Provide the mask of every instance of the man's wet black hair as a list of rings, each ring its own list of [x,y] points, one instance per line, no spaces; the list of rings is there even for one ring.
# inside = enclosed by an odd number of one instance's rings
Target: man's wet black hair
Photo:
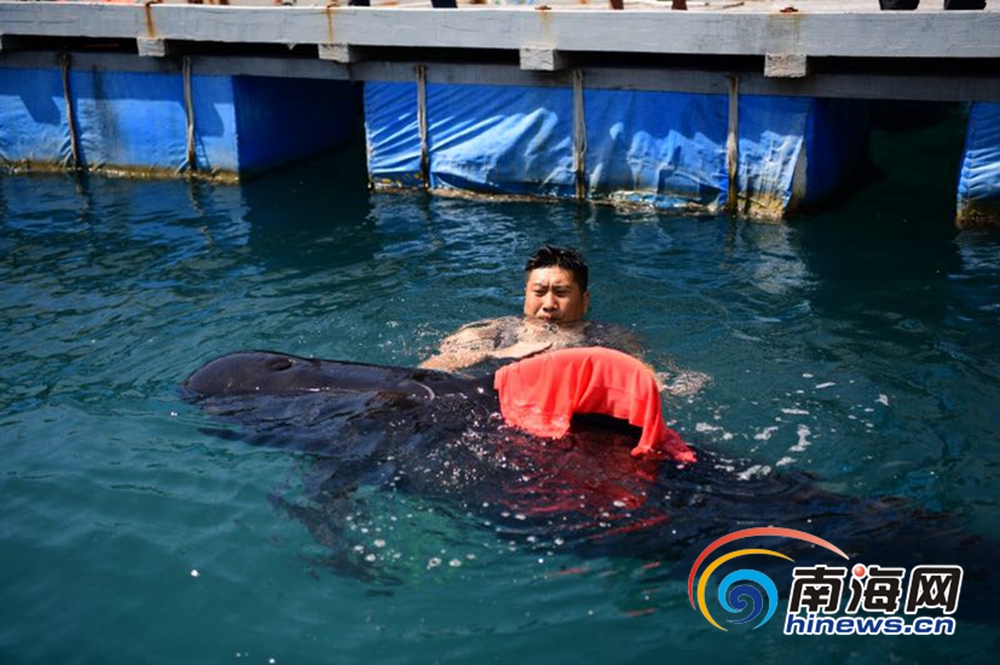
[[[581,289],[581,293],[586,293],[588,288],[589,270],[585,258],[577,250],[546,244],[540,247],[528,260],[525,267],[525,272],[529,273],[535,269],[556,266],[572,273]]]

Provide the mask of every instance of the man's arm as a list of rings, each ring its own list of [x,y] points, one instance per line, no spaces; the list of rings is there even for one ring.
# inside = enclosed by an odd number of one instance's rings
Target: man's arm
[[[479,363],[490,358],[503,359],[507,358],[522,359],[546,350],[551,346],[551,342],[529,343],[520,342],[507,347],[499,348],[500,328],[504,323],[503,319],[493,319],[467,324],[441,342],[438,353],[420,364],[421,368],[451,371],[456,371]]]
[[[486,359],[494,349],[500,320],[495,319],[467,324],[451,335],[447,337],[440,343],[438,353],[419,364],[420,368],[454,371],[471,366]]]

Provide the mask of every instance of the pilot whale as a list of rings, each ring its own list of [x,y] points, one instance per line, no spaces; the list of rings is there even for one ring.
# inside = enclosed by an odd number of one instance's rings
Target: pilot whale
[[[619,556],[676,562],[679,572],[712,540],[742,528],[771,525],[806,531],[834,543],[850,555],[878,565],[961,564],[976,568],[983,578],[996,550],[989,541],[960,532],[953,515],[926,512],[900,499],[845,496],[825,490],[807,473],[788,473],[753,476],[742,472],[754,465],[750,460],[731,460],[701,449],[696,463],[680,463],[672,459],[635,457],[629,453],[639,436],[638,429],[611,417],[578,416],[567,435],[554,439],[530,435],[503,422],[492,376],[473,378],[439,371],[306,358],[277,352],[249,351],[222,356],[198,369],[183,383],[182,396],[224,427],[205,431],[253,444],[308,453],[314,460],[307,505],[275,501],[300,521],[332,552],[328,563],[337,570],[366,579],[378,579],[378,571],[349,548],[345,535],[358,486],[408,493],[484,518],[501,538],[520,541],[525,548],[563,546],[582,556]],[[800,565],[826,553],[802,542],[784,545]]]

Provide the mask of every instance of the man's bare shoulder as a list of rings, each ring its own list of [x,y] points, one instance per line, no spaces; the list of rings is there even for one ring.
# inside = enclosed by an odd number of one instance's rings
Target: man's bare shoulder
[[[511,326],[517,326],[520,322],[520,318],[513,316],[504,316],[500,317],[479,320],[464,324],[454,334],[466,331],[482,331],[499,329]]]
[[[483,319],[466,324],[440,341],[438,353],[421,363],[421,367],[454,371],[476,364],[496,354],[497,350],[510,346],[516,342],[519,317],[506,316],[492,319]]]

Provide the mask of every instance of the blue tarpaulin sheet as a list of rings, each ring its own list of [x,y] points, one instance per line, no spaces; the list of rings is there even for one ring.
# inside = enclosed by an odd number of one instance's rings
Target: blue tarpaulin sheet
[[[417,85],[413,83],[365,83],[364,90],[364,108],[369,176],[376,184],[407,187],[421,185],[421,143],[417,115]]]
[[[40,162],[69,163],[72,155],[66,111],[60,72],[56,69],[24,69],[2,68],[0,72],[0,159],[3,163]]]
[[[784,211],[791,198],[796,165],[802,153],[812,102],[810,98],[797,98],[741,96],[739,107],[739,188],[742,209],[748,202],[760,211],[767,211],[768,216],[779,215]]]
[[[671,209],[718,210],[725,206],[728,187],[725,147],[728,128],[728,97],[721,95],[632,91],[584,90],[582,109],[586,136],[583,182],[587,198],[634,201]],[[427,89],[428,186],[480,192],[569,197],[575,196],[573,94],[571,89],[506,86],[428,84]],[[743,96],[739,105],[739,192],[752,203],[749,214],[780,215],[791,202],[794,190],[808,204],[831,192],[862,155],[868,130],[863,104],[796,98]],[[416,84],[370,82],[365,85],[365,109],[370,176],[377,185],[422,186]],[[852,136],[828,140],[824,122],[829,122]],[[816,158],[799,165],[806,153]],[[810,189],[809,177],[817,182],[815,193]]]
[[[74,107],[81,159],[84,165],[91,167],[113,167],[140,166],[144,168],[180,171],[186,163],[186,117],[181,77],[157,74],[85,71],[70,72],[70,90],[75,102]]]
[[[431,186],[435,188],[469,189],[493,193],[548,196],[572,196],[575,186],[572,145],[572,90],[476,85],[432,85],[427,88],[427,104]]]
[[[994,103],[977,102],[971,106],[969,118],[965,150],[960,173],[958,188],[958,206],[960,219],[968,215],[991,215],[1000,219],[1000,104]]]
[[[568,90],[495,86],[427,84],[428,162],[429,187],[450,188],[482,192],[552,196],[571,196],[575,185],[572,149],[572,93]],[[370,176],[376,184],[388,186],[418,186],[423,183],[420,161],[421,145],[417,114],[417,85],[412,83],[380,83],[365,84],[365,112]]]
[[[727,181],[725,162],[728,100],[725,96],[654,92],[586,90],[584,98],[587,144],[585,159],[588,195],[592,198],[624,199],[669,208],[687,207],[692,204],[709,207],[724,204]]]
[[[230,171],[238,170],[241,166],[236,145],[240,138],[239,130],[236,120],[233,79],[225,76],[192,76],[192,96],[195,124],[195,157],[198,169]]]
[[[195,76],[191,79],[196,165],[199,170],[251,173],[329,149],[355,134],[358,88],[349,82],[251,77]],[[68,79],[81,166],[180,172],[187,169],[187,120],[182,75],[70,69]],[[0,159],[4,163],[51,163],[72,165],[72,147],[60,69],[28,69],[0,68]]]

